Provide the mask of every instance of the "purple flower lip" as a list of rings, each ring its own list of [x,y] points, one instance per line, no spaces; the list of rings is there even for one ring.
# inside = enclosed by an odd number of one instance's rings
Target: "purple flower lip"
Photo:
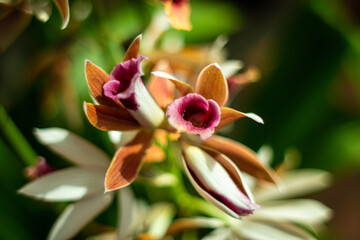
[[[175,128],[180,132],[184,132],[192,134],[200,135],[201,140],[205,140],[210,137],[211,137],[215,130],[215,127],[219,125],[221,114],[220,107],[215,101],[210,99],[206,99],[199,94],[195,93],[191,93],[175,100],[168,106],[167,110],[166,115],[171,126]]]
[[[103,85],[104,95],[114,100],[118,100],[127,99],[131,96],[134,91],[135,85],[136,80],[140,78],[143,73],[142,72],[140,66],[141,60],[148,58],[140,54],[137,59],[133,58],[129,60],[119,63],[114,67],[110,74],[109,81]]]

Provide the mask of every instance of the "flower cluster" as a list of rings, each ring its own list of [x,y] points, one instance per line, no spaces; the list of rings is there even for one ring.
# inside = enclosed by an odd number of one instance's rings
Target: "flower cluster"
[[[179,80],[168,73],[158,71],[152,72],[149,91],[144,84],[141,78],[142,74],[140,63],[145,57],[139,54],[141,36],[138,36],[130,46],[122,62],[114,67],[109,76],[101,69],[90,62],[86,61],[86,75],[90,91],[99,104],[85,103],[85,112],[90,122],[96,127],[104,131],[114,130],[127,131],[136,129],[139,131],[131,141],[117,150],[105,177],[105,188],[107,192],[127,186],[136,178],[147,150],[151,146],[154,133],[157,129],[164,129],[171,133],[179,133],[177,139],[181,147],[183,167],[190,180],[200,195],[223,211],[236,218],[250,214],[259,207],[254,201],[240,173],[240,169],[259,179],[275,183],[275,177],[269,168],[259,162],[255,154],[248,148],[232,140],[212,135],[217,131],[240,117],[248,117],[259,122],[263,122],[261,118],[252,113],[243,113],[224,106],[228,98],[228,84],[218,64],[211,64],[204,68],[199,75],[195,89],[188,84]],[[176,89],[181,97],[174,98]]]

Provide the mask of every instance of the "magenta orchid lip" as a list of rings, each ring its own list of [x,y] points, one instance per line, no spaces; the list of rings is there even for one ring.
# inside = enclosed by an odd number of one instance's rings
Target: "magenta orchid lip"
[[[140,78],[142,74],[141,68],[140,67],[141,61],[148,58],[142,55],[138,55],[140,56],[136,59],[134,58],[117,64],[113,69],[110,74],[109,80],[103,87],[104,91],[104,95],[114,100],[124,100],[130,98],[135,89],[135,84],[136,80]]]
[[[199,94],[195,93],[191,93],[175,100],[168,106],[167,110],[166,115],[171,126],[175,128],[180,132],[184,132],[192,134],[199,135],[201,140],[205,140],[212,136],[215,130],[215,127],[219,124],[221,116],[221,111],[219,105],[215,101],[210,99],[206,99]]]
[[[119,100],[127,109],[132,116],[144,127],[150,129],[154,129],[162,123],[164,118],[164,111],[160,108],[146,88],[141,78],[143,74],[140,65],[142,60],[148,58],[139,54],[137,58],[133,58],[117,64],[113,69],[109,77],[109,81],[103,85],[104,96],[114,100]]]

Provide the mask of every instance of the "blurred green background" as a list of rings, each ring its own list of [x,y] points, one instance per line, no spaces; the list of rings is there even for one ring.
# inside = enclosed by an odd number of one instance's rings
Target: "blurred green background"
[[[262,76],[259,81],[246,87],[236,96],[231,105],[240,111],[257,113],[266,121],[263,126],[244,119],[237,121],[232,133],[224,133],[256,151],[265,143],[274,148],[275,159],[274,166],[281,162],[287,148],[297,148],[301,155],[300,167],[326,169],[334,175],[333,186],[313,196],[335,210],[333,219],[328,225],[329,229],[321,238],[326,239],[360,239],[360,163],[360,2],[356,0],[323,0],[301,1],[272,0],[204,1],[191,0],[193,32],[186,32],[174,30],[169,31],[182,37],[187,45],[211,43],[220,34],[228,36],[229,41],[226,47],[230,59],[241,59],[246,65],[254,65],[259,68]],[[58,205],[46,204],[20,196],[15,191],[27,182],[23,174],[29,156],[37,154],[45,157],[51,165],[59,167],[67,164],[37,142],[32,133],[34,127],[64,127],[79,134],[111,154],[113,150],[105,134],[89,125],[83,113],[82,102],[90,99],[84,75],[84,60],[89,59],[109,72],[114,64],[121,61],[125,49],[134,37],[145,30],[154,11],[161,10],[161,5],[143,0],[124,1],[116,0],[70,0],[70,23],[66,29],[60,31],[61,21],[60,15],[54,7],[50,20],[43,24],[33,16],[24,29],[8,47],[0,53],[0,103],[4,107],[1,111],[0,168],[0,239],[44,239],[56,217]],[[17,137],[14,129],[8,125],[5,110],[25,138]]]

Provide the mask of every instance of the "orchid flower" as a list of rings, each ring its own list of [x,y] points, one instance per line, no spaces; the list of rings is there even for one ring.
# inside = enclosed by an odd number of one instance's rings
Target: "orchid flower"
[[[91,124],[101,130],[108,131],[130,131],[137,130],[133,139],[117,150],[105,177],[105,187],[106,191],[115,190],[127,186],[136,178],[147,151],[151,149],[151,145],[153,140],[154,130],[159,127],[164,123],[164,112],[151,95],[145,86],[141,79],[142,72],[140,67],[140,63],[145,57],[138,54],[141,40],[141,34],[132,43],[125,54],[124,61],[116,65],[111,72],[110,76],[101,69],[89,61],[86,61],[85,69],[87,82],[93,97],[100,105],[85,103],[84,108],[86,115]]]
[[[203,238],[204,240],[231,239],[237,240],[246,239],[280,240],[297,239],[316,239],[313,235],[304,230],[304,228],[315,232],[327,221],[331,218],[331,210],[320,202],[310,199],[289,199],[314,192],[326,188],[329,184],[330,173],[321,170],[313,169],[304,169],[294,170],[285,166],[288,165],[288,161],[293,161],[290,155],[286,154],[284,163],[278,168],[278,172],[280,180],[281,191],[259,183],[255,178],[248,176],[248,183],[252,190],[254,197],[261,206],[261,209],[255,211],[253,215],[240,220],[223,217],[219,213],[219,218],[198,217],[178,219],[173,222],[168,231],[168,234],[174,234],[188,229],[205,228],[215,229]],[[271,158],[271,150],[267,147],[262,147],[258,153],[259,159],[268,162]]]
[[[190,31],[192,28],[192,26],[190,22],[190,15],[191,11],[190,4],[190,0],[161,0],[164,4],[164,10],[167,16],[170,23],[172,24],[173,28]]]
[[[231,216],[237,218],[241,216],[250,214],[259,207],[254,201],[251,194],[241,176],[240,169],[262,180],[275,183],[275,177],[268,168],[260,163],[257,159],[256,154],[246,147],[238,143],[222,137],[212,136],[216,131],[237,119],[243,117],[248,117],[262,124],[262,118],[252,113],[242,113],[230,108],[224,107],[228,98],[228,87],[225,77],[218,64],[211,64],[202,70],[198,78],[195,92],[191,86],[179,80],[167,73],[158,71],[152,72],[158,83],[152,83],[160,85],[166,79],[173,83],[182,96],[176,99],[168,105],[166,113],[170,125],[181,134],[180,142],[183,156],[182,160],[185,171],[194,186],[200,195],[220,209]],[[153,96],[173,96],[160,91],[159,88],[153,88]]]
[[[74,237],[78,232],[101,212],[109,206],[114,197],[113,193],[104,193],[103,181],[110,159],[106,154],[96,147],[78,136],[64,129],[56,128],[49,128],[47,129],[36,129],[35,134],[39,141],[50,148],[51,150],[60,155],[75,165],[75,166],[64,169],[53,171],[27,184],[19,190],[20,193],[34,198],[48,202],[66,202],[70,201],[75,203],[69,204],[55,222],[48,236],[48,240],[65,239],[69,239]]]

